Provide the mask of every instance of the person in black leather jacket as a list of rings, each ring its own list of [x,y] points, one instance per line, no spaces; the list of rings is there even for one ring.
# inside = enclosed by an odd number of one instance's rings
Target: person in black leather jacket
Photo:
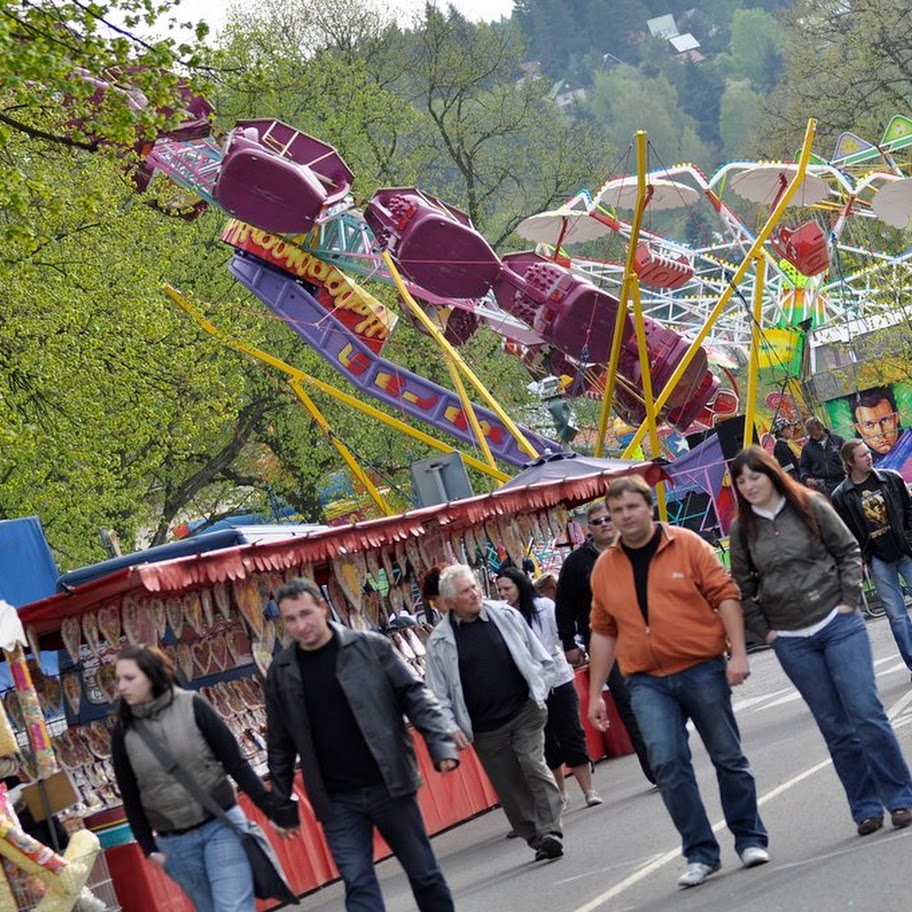
[[[843,444],[842,453],[849,476],[833,493],[833,506],[857,539],[890,623],[892,633],[902,658],[908,668],[912,671],[912,624],[900,582],[901,576],[907,587],[912,587],[912,500],[903,477],[894,470],[873,468],[873,453],[863,440],[853,439]]]
[[[412,738],[402,716],[407,716],[422,736],[437,771],[446,773],[459,765],[457,750],[435,697],[412,672],[385,636],[371,632],[357,632],[328,621],[328,609],[320,590],[312,581],[300,579],[284,584],[275,597],[286,631],[295,641],[275,658],[267,674],[266,691],[268,764],[275,792],[291,802],[295,760],[299,758],[308,796],[345,885],[346,907],[350,912],[383,912],[384,906],[373,864],[373,833],[375,826],[404,867],[420,912],[453,912],[453,898],[432,851],[415,795],[421,783]]]

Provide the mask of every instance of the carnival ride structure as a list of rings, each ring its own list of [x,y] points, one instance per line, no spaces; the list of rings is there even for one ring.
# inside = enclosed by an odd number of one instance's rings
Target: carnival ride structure
[[[878,145],[844,134],[830,161],[812,155],[813,121],[795,162],[737,162],[724,165],[708,178],[692,164],[648,170],[645,133],[637,134],[637,172],[605,181],[595,193],[582,190],[560,208],[525,218],[516,233],[537,245],[533,250],[498,256],[463,212],[415,187],[381,188],[361,211],[351,197],[352,173],[334,147],[275,120],[241,120],[222,141],[177,129],[144,148],[143,173],[159,172],[183,190],[192,215],[208,204],[234,216],[222,236],[235,250],[231,273],[361,391],[474,447],[491,476],[502,474],[496,460],[518,467],[558,443],[512,422],[455,350],[484,326],[498,333],[535,379],[559,378],[563,397],[585,396],[602,402],[595,453],[601,455],[611,409],[636,429],[624,453],[633,454],[648,432],[653,453],[661,453],[657,427],[698,431],[738,412],[741,398],[733,373],[740,358],[750,358],[747,435],[752,434],[757,372],[781,359],[781,351],[762,354],[764,335],[778,329],[796,347],[806,332],[877,314],[871,288],[908,261],[911,252],[878,253],[854,242],[845,229],[857,219],[877,219],[895,228],[907,225],[912,208],[912,179],[896,159],[912,146],[912,120],[896,116]],[[395,283],[405,313],[440,344],[456,393],[382,357],[397,318],[352,277]],[[700,206],[716,223],[703,245],[681,243],[645,224],[654,213],[683,209],[689,217]],[[568,254],[569,246],[613,234],[625,250],[624,263]],[[470,402],[461,378],[466,377],[487,402],[482,408]],[[761,229],[749,228],[744,205],[755,206]],[[780,225],[787,209],[800,212],[799,220]],[[846,275],[843,260],[857,267]]]

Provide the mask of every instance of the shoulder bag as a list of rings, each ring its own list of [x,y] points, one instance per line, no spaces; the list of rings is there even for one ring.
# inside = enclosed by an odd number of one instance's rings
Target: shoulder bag
[[[247,821],[247,830],[243,831],[231,820],[210,794],[203,789],[188,771],[183,768],[155,738],[142,722],[135,722],[135,729],[166,771],[174,777],[199,803],[236,833],[249,860],[253,877],[255,895],[260,899],[279,899],[283,905],[297,903],[297,897],[290,886],[272,845],[261,827],[253,821]]]

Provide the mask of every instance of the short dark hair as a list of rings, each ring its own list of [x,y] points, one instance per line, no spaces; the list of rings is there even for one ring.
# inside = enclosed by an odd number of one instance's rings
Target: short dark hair
[[[296,599],[306,594],[310,595],[318,605],[323,601],[324,597],[323,593],[319,586],[313,581],[308,579],[299,577],[288,581],[278,588],[275,594],[276,605],[279,606],[283,600],[287,600]]]
[[[856,392],[852,398],[852,411],[853,419],[857,418],[856,411],[859,407],[870,408],[874,408],[882,401],[886,400],[894,414],[896,411],[896,405],[894,396],[892,390],[887,386],[879,386],[864,391]]]
[[[610,483],[605,497],[606,501],[620,498],[623,494],[628,493],[640,494],[649,505],[653,507],[653,490],[642,476],[638,474],[631,474],[615,479]]]
[[[604,499],[597,500],[588,506],[586,513],[587,524],[594,514],[607,510],[607,506]]]
[[[170,656],[157,646],[139,644],[126,647],[118,653],[116,660],[133,660],[140,670],[151,682],[153,699],[174,688],[176,680],[176,667]],[[115,709],[115,717],[127,728],[133,717],[129,705],[119,700]]]

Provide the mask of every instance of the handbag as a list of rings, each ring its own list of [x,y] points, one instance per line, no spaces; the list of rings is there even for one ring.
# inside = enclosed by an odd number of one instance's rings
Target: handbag
[[[238,837],[249,861],[253,877],[255,897],[262,899],[279,899],[282,905],[297,903],[297,897],[291,888],[273,847],[262,828],[248,819],[246,832],[236,825],[208,792],[204,790],[188,771],[180,765],[155,738],[142,722],[136,721],[135,729],[166,771],[170,774],[204,807],[216,817],[220,818]]]

